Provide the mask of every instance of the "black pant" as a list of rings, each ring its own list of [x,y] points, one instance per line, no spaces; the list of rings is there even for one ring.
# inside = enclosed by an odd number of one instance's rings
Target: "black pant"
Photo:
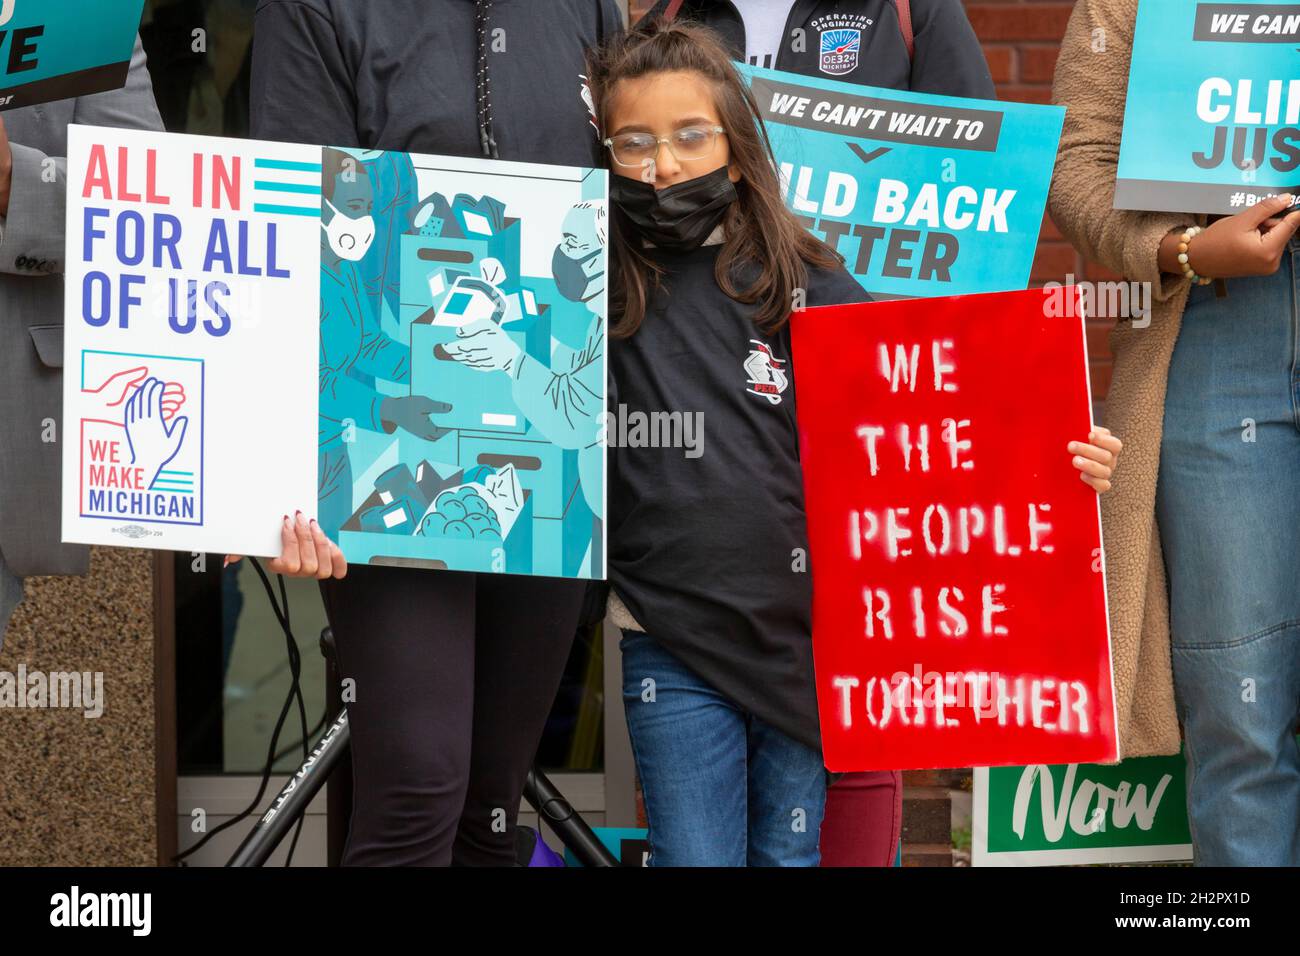
[[[337,648],[352,741],[354,802],[343,865],[512,865],[515,859],[515,821],[526,775],[532,763],[573,642],[585,589],[584,581],[352,565],[344,579],[322,582],[321,590]]]

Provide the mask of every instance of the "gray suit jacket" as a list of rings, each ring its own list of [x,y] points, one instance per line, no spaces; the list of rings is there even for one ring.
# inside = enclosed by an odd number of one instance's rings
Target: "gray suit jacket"
[[[120,90],[1,113],[13,151],[12,188],[7,218],[0,218],[0,555],[16,576],[83,574],[88,570],[89,548],[61,543],[61,441],[76,440],[76,435],[62,435],[63,295],[67,128],[70,123],[126,128],[163,130],[138,37],[126,86]]]

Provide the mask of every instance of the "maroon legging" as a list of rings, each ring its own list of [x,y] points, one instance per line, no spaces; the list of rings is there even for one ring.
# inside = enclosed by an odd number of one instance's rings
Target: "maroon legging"
[[[824,819],[820,836],[821,867],[873,867],[894,866],[901,829],[902,805],[901,771],[875,771],[846,774],[828,789]]]

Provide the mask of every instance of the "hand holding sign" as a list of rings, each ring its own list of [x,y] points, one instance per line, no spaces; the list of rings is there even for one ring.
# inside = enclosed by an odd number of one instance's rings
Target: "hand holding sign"
[[[1278,270],[1287,243],[1300,225],[1300,209],[1283,215],[1295,198],[1285,194],[1264,200],[1244,211],[1213,222],[1187,246],[1188,263],[1197,274],[1217,278],[1272,275]],[[1178,258],[1182,232],[1176,231],[1166,236],[1159,249],[1159,265],[1163,272],[1178,275],[1184,272]]]
[[[1097,425],[1089,434],[1089,442],[1069,442],[1068,451],[1074,456],[1072,464],[1080,473],[1080,478],[1087,484],[1099,493],[1110,491],[1111,485],[1110,479],[1122,448],[1122,442],[1105,428]]]
[[[1115,209],[1232,214],[1296,187],[1300,155],[1300,103],[1295,94],[1296,47],[1300,44],[1300,7],[1294,2],[1189,3],[1185,0],[1141,0],[1136,7],[1123,128],[1114,195]],[[1211,276],[1259,274],[1206,271]]]
[[[320,580],[331,578],[343,578],[347,571],[347,562],[338,546],[326,536],[315,519],[307,520],[301,511],[297,511],[293,520],[286,515],[283,520],[281,530],[281,554],[266,565],[271,572],[291,577],[314,578]],[[226,555],[223,564],[223,568],[242,559],[242,555]]]

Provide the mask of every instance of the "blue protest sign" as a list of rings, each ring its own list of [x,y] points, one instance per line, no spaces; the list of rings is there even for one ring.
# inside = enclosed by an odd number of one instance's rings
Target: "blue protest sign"
[[[812,231],[846,256],[846,268],[876,298],[916,297],[1017,290],[1028,285],[1065,110],[1058,107],[968,99],[865,87],[737,64],[754,93],[786,185],[786,201]]]
[[[1138,8],[1114,204],[1119,209],[1231,214],[1281,192],[1294,192],[1300,184],[1300,2],[1280,3],[1245,0],[1229,3],[1190,3],[1185,0],[1141,0]]]
[[[120,88],[125,83],[145,0],[61,0],[56,4],[35,0],[0,0],[0,111]]]

